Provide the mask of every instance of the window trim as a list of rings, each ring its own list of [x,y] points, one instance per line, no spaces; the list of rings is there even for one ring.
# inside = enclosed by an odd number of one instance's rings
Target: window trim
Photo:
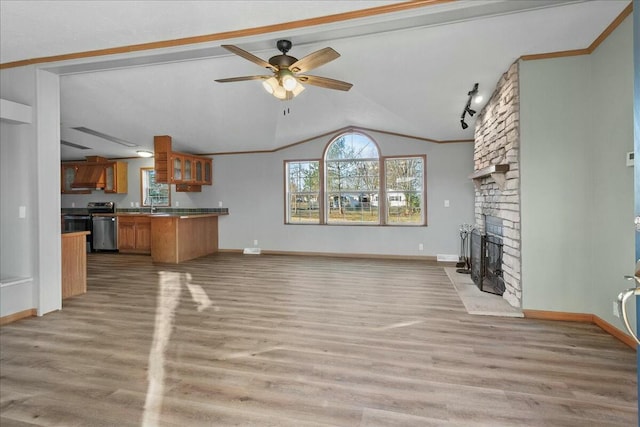
[[[422,197],[421,215],[422,219],[420,223],[412,223],[406,224],[394,223],[388,224],[388,212],[386,208],[387,191],[386,174],[386,166],[381,167],[382,178],[384,186],[384,206],[385,204],[384,219],[385,225],[394,226],[428,226],[427,215],[427,163],[427,154],[418,154],[416,155],[399,155],[385,156],[381,158],[381,162],[385,163],[387,160],[402,159],[421,158],[423,163],[422,190],[420,193]]]
[[[326,177],[327,157],[329,150],[332,144],[345,135],[352,134],[357,134],[369,140],[375,146],[377,153],[377,157],[364,157],[356,159],[365,162],[369,161],[374,161],[378,162],[378,198],[380,199],[381,192],[382,176],[381,160],[383,157],[381,148],[377,141],[365,132],[355,129],[348,129],[335,134],[324,146],[320,169],[325,176],[321,182],[321,189],[323,194],[324,210],[323,208],[324,220],[320,225],[351,226],[378,226],[385,225],[381,213],[381,207],[378,205],[378,222],[329,222],[329,213],[330,205],[326,199],[327,187]],[[353,159],[336,159],[331,161],[337,162],[355,160]],[[351,191],[344,191],[347,193],[353,192]]]
[[[285,225],[324,225],[323,209],[324,195],[324,189],[322,183],[324,176],[322,165],[322,159],[287,159],[283,160],[283,178],[284,190],[283,201],[284,205],[283,210],[284,216],[283,220]],[[290,163],[300,163],[303,162],[317,162],[319,169],[319,185],[318,200],[319,218],[318,222],[291,222],[290,219],[289,204],[288,200],[289,194],[288,188],[289,184],[288,165]]]

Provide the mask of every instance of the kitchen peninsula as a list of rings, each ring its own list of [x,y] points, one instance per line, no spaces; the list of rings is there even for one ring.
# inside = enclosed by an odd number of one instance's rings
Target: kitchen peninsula
[[[163,212],[156,213],[120,212],[115,214],[118,218],[118,245],[121,253],[150,253],[153,261],[161,263],[178,263],[218,252],[218,216],[229,214],[224,212],[191,213],[187,214]]]

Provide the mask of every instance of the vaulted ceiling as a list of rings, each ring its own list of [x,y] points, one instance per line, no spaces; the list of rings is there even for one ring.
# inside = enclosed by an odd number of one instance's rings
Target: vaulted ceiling
[[[61,146],[62,159],[81,159],[85,156],[130,157],[139,149],[153,149],[153,135],[172,135],[176,150],[197,153],[215,153],[272,150],[344,127],[354,126],[442,141],[472,139],[474,118],[468,119],[469,129],[462,130],[459,118],[475,82],[487,101],[502,73],[522,55],[587,48],[629,4],[629,0],[580,1],[436,0],[417,1],[409,7],[402,1],[124,1],[62,1],[40,2],[1,0],[0,5],[0,61],[4,70],[25,60],[106,49],[105,54],[83,54],[71,60],[41,61],[38,65],[61,75],[61,140],[88,149]],[[314,70],[311,74],[351,82],[354,86],[348,93],[310,86],[291,101],[280,101],[268,94],[259,81],[215,83],[220,78],[266,73],[259,66],[219,47],[231,43],[265,60],[279,53],[275,46],[279,38],[294,42],[289,54],[298,58],[330,45],[341,57]],[[84,132],[75,128],[85,128],[108,137]]]

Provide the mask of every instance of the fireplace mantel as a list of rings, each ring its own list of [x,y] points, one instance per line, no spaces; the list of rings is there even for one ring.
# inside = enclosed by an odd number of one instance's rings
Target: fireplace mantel
[[[468,177],[473,180],[475,185],[478,190],[481,184],[481,180],[490,176],[492,177],[497,184],[500,190],[504,190],[504,186],[506,181],[505,173],[510,170],[509,164],[496,164],[476,171]]]

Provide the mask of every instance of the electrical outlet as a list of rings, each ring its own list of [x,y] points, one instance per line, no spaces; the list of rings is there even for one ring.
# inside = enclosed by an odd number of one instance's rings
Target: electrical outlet
[[[450,207],[450,201],[448,200],[444,200],[444,207],[446,208]]]
[[[421,251],[425,250],[424,249],[424,246],[421,242],[418,246],[418,250]]]
[[[618,302],[616,301],[614,301],[613,304],[613,314],[614,316],[619,318],[620,317],[619,306]]]
[[[258,245],[258,240],[254,240],[253,243],[253,245],[257,247]]]
[[[223,207],[223,203],[224,202],[220,201],[218,203],[219,208],[222,208]]]

